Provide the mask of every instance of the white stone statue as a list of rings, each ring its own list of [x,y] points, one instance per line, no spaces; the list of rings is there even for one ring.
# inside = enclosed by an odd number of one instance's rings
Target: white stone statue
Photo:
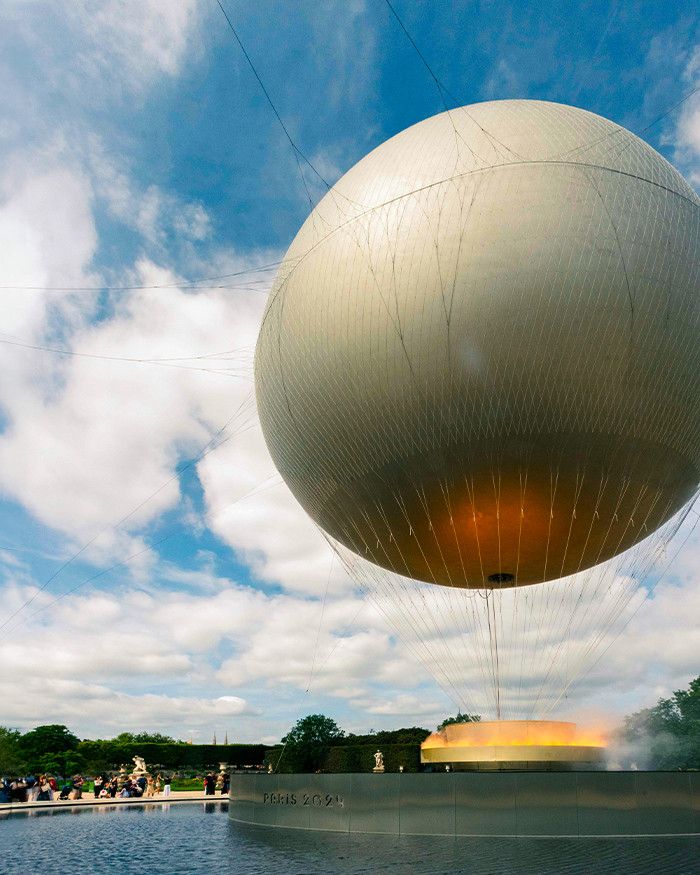
[[[132,758],[135,765],[133,772],[133,774],[139,775],[146,774],[147,772],[145,761],[143,757],[139,756],[135,756]]]
[[[379,750],[374,754],[375,762],[375,766],[373,770],[375,772],[384,772],[385,770],[384,762],[383,758],[383,754]]]

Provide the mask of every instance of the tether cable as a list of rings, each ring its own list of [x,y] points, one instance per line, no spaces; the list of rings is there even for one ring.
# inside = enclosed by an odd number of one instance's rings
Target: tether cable
[[[445,111],[449,111],[445,98],[445,93],[455,104],[455,106],[459,106],[459,102],[442,83],[433,70],[405,25],[390,0],[385,0],[386,4],[394,17],[431,77],[437,88]]]
[[[274,103],[255,66],[227,12],[220,0],[215,0],[225,18],[229,28],[233,34],[265,97],[285,135],[294,153],[307,195],[311,199],[299,161],[299,157],[307,164],[322,183],[330,190],[331,186],[301,149],[297,146]]]
[[[249,291],[248,286],[235,286],[227,285],[213,286],[204,284],[245,276],[249,274],[266,272],[277,268],[282,264],[282,260],[276,260],[256,267],[221,275],[182,280],[178,282],[154,284],[114,285],[72,286],[14,285],[16,284],[0,285],[0,290],[53,291],[65,292],[120,291],[135,291],[183,288],[187,290],[206,289],[231,289],[242,288]],[[253,282],[261,282],[260,279]],[[263,289],[259,291],[267,291]]]

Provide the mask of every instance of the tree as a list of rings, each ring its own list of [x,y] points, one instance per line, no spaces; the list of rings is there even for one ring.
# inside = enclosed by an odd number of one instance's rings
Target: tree
[[[342,738],[341,744],[354,745],[368,744],[389,745],[402,744],[400,745],[421,744],[431,732],[421,727],[405,727],[394,730],[382,730],[365,734],[359,734],[349,733]]]
[[[140,732],[135,734],[127,732],[124,732],[115,737],[114,742],[121,744],[132,744],[155,743],[166,744],[177,743],[175,739],[169,736],[159,733]]]
[[[0,727],[0,776],[15,776],[26,770],[26,766],[19,744],[21,734],[18,730],[5,727]]]
[[[344,731],[339,728],[333,719],[320,714],[312,714],[298,720],[287,735],[282,738],[284,752],[280,757],[275,767],[275,771],[304,772],[313,772],[321,768],[330,746],[344,737]]]
[[[680,715],[681,721],[685,721],[686,727],[694,729],[696,731],[700,730],[700,676],[691,681],[687,690],[676,691],[674,694],[674,701]]]
[[[449,725],[476,722],[480,722],[481,718],[480,715],[463,714],[459,711],[455,717],[449,717],[444,720],[438,725],[437,730],[440,731]]]
[[[21,749],[29,756],[40,756],[48,752],[63,752],[77,749],[79,738],[69,731],[65,725],[52,724],[39,726],[21,736],[19,742]]]
[[[49,761],[53,764],[60,763],[62,774],[66,775],[71,764],[75,759],[75,755],[70,753],[76,750],[80,740],[63,725],[52,724],[39,726],[21,736],[18,741],[19,749],[31,770],[41,771],[43,763]]]
[[[643,762],[651,768],[666,769],[700,769],[700,676],[691,681],[687,689],[675,691],[670,699],[661,698],[654,707],[641,710],[625,718],[619,738],[628,749],[624,752],[628,758]]]

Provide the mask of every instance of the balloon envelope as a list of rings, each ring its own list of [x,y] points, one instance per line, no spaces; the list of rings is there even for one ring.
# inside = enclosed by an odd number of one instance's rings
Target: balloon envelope
[[[354,552],[397,574],[431,583],[476,588],[530,584],[583,571],[630,548],[667,521],[696,491],[700,466],[700,346],[698,340],[700,269],[700,200],[681,176],[653,149],[626,130],[587,111],[551,103],[514,100],[479,104],[431,117],[383,143],[345,174],[311,213],[289,249],[269,299],[256,350],[256,390],[263,431],[275,464],[300,503],[325,531]]]

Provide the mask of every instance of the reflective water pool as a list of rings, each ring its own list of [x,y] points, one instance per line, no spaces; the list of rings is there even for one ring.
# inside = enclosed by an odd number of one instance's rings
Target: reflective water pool
[[[0,819],[0,871],[3,875],[74,872],[105,873],[225,873],[287,875],[355,875],[375,873],[418,873],[422,875],[440,875],[444,873],[560,875],[564,873],[646,873],[680,875],[700,873],[700,838],[574,839],[446,839],[435,837],[390,837],[270,830],[229,822],[226,802],[171,805],[108,806],[96,808],[52,809],[14,814]]]

